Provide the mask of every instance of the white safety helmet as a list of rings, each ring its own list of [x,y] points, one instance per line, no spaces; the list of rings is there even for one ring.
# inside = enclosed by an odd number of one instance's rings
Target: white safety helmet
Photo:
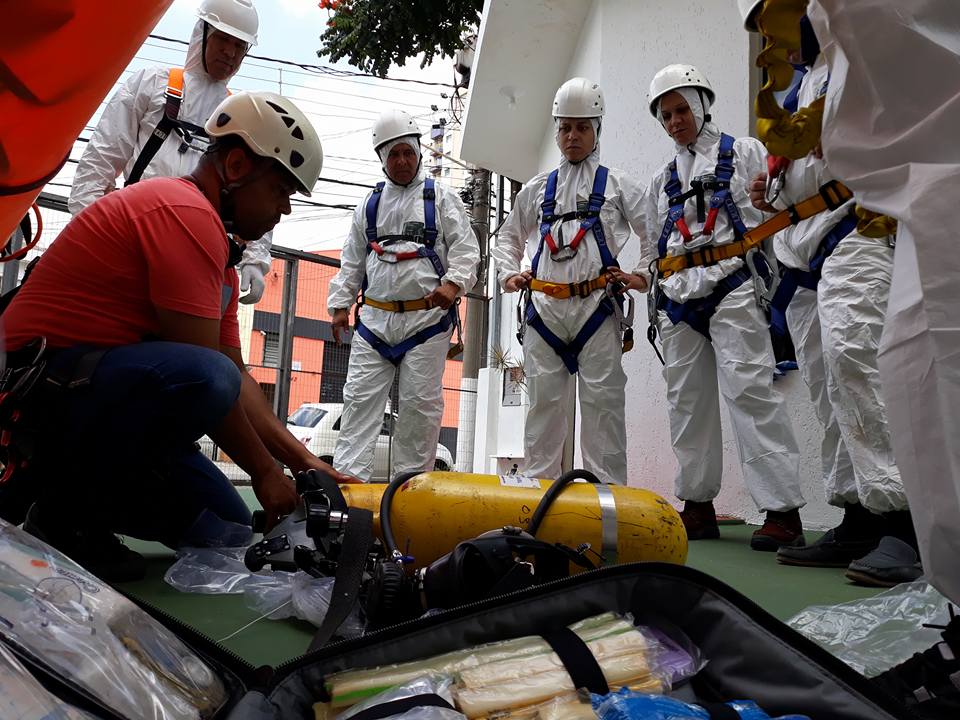
[[[401,110],[392,109],[382,113],[374,124],[372,132],[372,143],[375,151],[388,142],[402,137],[415,136],[419,138],[422,134],[415,120],[407,113]]]
[[[598,118],[604,116],[605,106],[603,94],[599,84],[582,77],[575,77],[563,83],[557,91],[553,103],[553,118]]]
[[[259,22],[257,12],[251,0],[204,0],[198,10],[198,17],[214,28],[239,39],[251,45],[256,45]]]
[[[744,23],[744,28],[750,32],[758,32],[758,28],[756,24],[756,13],[763,4],[764,0],[738,0],[738,5],[740,13]]]
[[[255,154],[275,159],[289,171],[300,184],[300,192],[308,196],[319,177],[323,161],[323,153],[320,139],[314,127],[299,108],[288,99],[275,93],[258,91],[254,92],[240,92],[229,96],[215,109],[205,124],[205,130],[212,139],[233,134],[240,136]]]
[[[660,98],[667,93],[680,88],[689,87],[697,88],[705,93],[711,105],[715,102],[715,95],[709,82],[703,74],[694,66],[683,64],[671,64],[658,71],[651,82],[648,97],[649,107],[652,115],[656,118],[658,117],[658,103]]]

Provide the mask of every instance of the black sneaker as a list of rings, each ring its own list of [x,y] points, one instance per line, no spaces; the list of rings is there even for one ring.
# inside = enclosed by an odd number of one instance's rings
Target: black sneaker
[[[862,557],[875,549],[879,541],[878,538],[837,540],[837,527],[828,531],[818,540],[810,545],[798,547],[780,547],[777,553],[777,561],[782,564],[801,566],[820,567],[848,567],[852,561]]]
[[[845,575],[849,579],[858,584],[876,587],[892,587],[900,583],[914,581],[921,577],[923,572],[916,550],[908,544],[892,536],[883,537],[876,548],[865,556],[851,562]]]
[[[57,527],[51,522],[49,527],[44,527],[43,520],[35,504],[28,512],[23,525],[23,529],[66,555],[75,562],[100,579],[109,582],[129,582],[143,579],[146,575],[147,565],[143,556],[128,548],[119,537],[107,531],[79,530]]]

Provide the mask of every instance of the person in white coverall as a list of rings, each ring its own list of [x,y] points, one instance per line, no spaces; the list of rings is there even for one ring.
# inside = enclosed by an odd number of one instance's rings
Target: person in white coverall
[[[198,11],[199,18],[191,35],[181,81],[168,68],[152,67],[134,72],[109,100],[77,166],[68,203],[71,214],[76,215],[98,198],[115,189],[116,178],[122,173],[128,182],[154,177],[176,177],[191,173],[207,145],[203,127],[210,114],[229,94],[227,83],[238,70],[250,46],[256,44],[259,18],[251,0],[204,0]],[[272,232],[258,239],[248,239],[238,270],[241,278],[241,302],[254,303],[262,297],[265,276],[271,265],[270,251]],[[165,116],[172,113],[177,126],[159,127]],[[159,136],[151,143],[155,130]]]
[[[622,292],[646,287],[643,276],[621,271],[616,259],[634,232],[643,232],[642,186],[619,170],[605,168],[599,161],[599,140],[605,103],[600,86],[584,78],[573,78],[559,87],[553,106],[557,143],[562,155],[558,169],[535,176],[518,194],[512,210],[502,227],[492,254],[496,260],[500,285],[507,293],[527,289],[523,340],[524,368],[529,401],[524,433],[524,474],[548,478],[559,477],[573,396],[578,389],[583,429],[580,444],[584,467],[606,483],[626,484],[625,377],[621,362],[623,347]],[[532,263],[529,270],[520,269],[525,252]]]
[[[375,446],[395,373],[399,372],[398,419],[393,440],[393,474],[433,470],[443,411],[442,378],[453,331],[458,322],[458,298],[474,286],[479,262],[479,247],[463,204],[455,192],[421,176],[420,132],[413,118],[401,111],[386,111],[373,127],[373,147],[379,156],[387,178],[358,205],[341,256],[341,269],[330,283],[328,305],[335,340],[349,327],[349,310],[362,290],[358,321],[353,335],[346,383],[343,390],[344,408],[333,463],[335,468],[368,481],[373,472]]]
[[[925,576],[950,599],[960,604],[960,442],[960,317],[957,288],[960,266],[954,223],[960,191],[960,146],[953,139],[960,124],[960,16],[950,0],[922,0],[904,5],[871,0],[813,0],[807,10],[832,76],[826,99],[822,145],[830,169],[842,177],[866,208],[891,215],[898,221],[893,277],[879,356],[881,382],[889,414],[893,446],[911,507]]]
[[[960,145],[955,140],[960,121],[960,18],[955,0],[920,0],[901,4],[882,0],[810,0],[807,12],[830,71],[821,139],[823,154],[832,172],[841,177],[864,207],[893,217],[898,221],[892,282],[879,354],[879,369],[895,454],[910,504],[926,579],[954,603],[960,603],[960,434],[960,305],[957,290],[960,266],[954,219],[960,194]],[[956,678],[960,672],[960,618],[952,617],[939,643],[874,679],[921,717],[956,717],[960,701]]]
[[[858,233],[853,199],[834,210],[826,210],[775,236],[774,243],[778,259],[788,268],[774,301],[775,313],[786,304],[786,320],[795,343],[799,366],[825,429],[823,448],[827,502],[845,509],[841,524],[807,547],[781,548],[777,560],[790,565],[848,567],[847,576],[858,583],[885,586],[917,579],[921,574],[907,499],[892,450],[885,406],[881,396],[877,357],[892,275],[894,248],[893,237],[869,237]],[[782,186],[775,198],[764,198],[765,175],[754,179],[754,206],[776,213],[817,194],[819,188],[835,178],[817,151],[790,163],[777,181]],[[802,19],[799,59],[810,68],[799,86],[798,107],[805,107],[827,92],[829,77],[827,65],[808,20]],[[763,2],[740,3],[747,29],[756,30],[753,14]],[[799,285],[791,302],[790,289]]]
[[[723,459],[719,394],[723,395],[729,409],[747,489],[759,510],[766,513],[765,523],[750,539],[753,549],[768,550],[805,543],[798,509],[804,504],[798,477],[799,451],[783,398],[773,386],[774,357],[766,318],[756,299],[770,270],[762,255],[753,250],[747,258],[733,257],[715,264],[694,266],[655,279],[656,321],[663,347],[672,440],[679,467],[675,492],[685,503],[681,516],[691,540],[720,537],[712,500],[720,491]],[[707,79],[692,65],[669,65],[657,73],[650,85],[650,111],[675,141],[677,156],[653,177],[648,192],[642,262],[649,263],[706,246],[721,246],[732,242],[764,218],[750,203],[747,184],[766,164],[766,151],[757,140],[723,135],[708,115],[715,95]]]

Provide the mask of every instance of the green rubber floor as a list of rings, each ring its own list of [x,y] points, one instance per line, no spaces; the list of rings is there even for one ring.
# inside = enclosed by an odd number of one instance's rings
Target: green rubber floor
[[[129,545],[146,556],[149,564],[148,576],[142,581],[121,585],[126,592],[174,616],[222,644],[254,665],[276,665],[304,653],[312,636],[313,627],[303,621],[258,619],[258,614],[245,606],[242,595],[204,595],[179,593],[163,581],[163,575],[174,559],[173,552],[157,544],[128,540]],[[755,527],[747,525],[721,527],[721,539],[691,542],[688,565],[719,578],[759,604],[776,617],[785,620],[809,605],[838,603],[875,595],[879,590],[852,585],[844,578],[842,569],[808,568],[791,567],[778,564],[773,553],[762,553],[749,550],[749,537]],[[252,503],[250,488],[239,488],[247,500]],[[807,533],[807,541],[812,542],[820,534]]]

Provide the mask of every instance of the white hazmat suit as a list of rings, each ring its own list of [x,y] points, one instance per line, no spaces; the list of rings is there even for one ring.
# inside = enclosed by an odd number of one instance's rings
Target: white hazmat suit
[[[674,325],[665,312],[658,312],[658,326],[663,348],[673,447],[679,464],[675,493],[682,500],[699,503],[712,501],[720,492],[723,456],[719,394],[723,395],[730,413],[746,486],[759,511],[788,512],[804,505],[798,478],[799,451],[782,395],[773,386],[774,357],[766,319],[758,304],[752,279],[730,292],[719,304],[709,324],[710,340],[685,322]],[[684,88],[680,90],[703,127],[693,146],[676,146],[677,171],[683,192],[689,191],[691,179],[715,174],[721,135],[717,126],[707,120],[696,93]],[[744,260],[735,257],[711,266],[687,268],[659,281],[659,292],[678,304],[710,296],[722,279],[744,268]],[[748,185],[751,178],[766,168],[766,150],[754,138],[739,138],[734,141],[734,172],[729,190],[747,228],[758,225],[764,217],[749,204]],[[642,262],[646,266],[658,257],[658,242],[669,211],[669,199],[664,189],[670,178],[669,164],[653,176],[648,192]],[[712,236],[699,236],[688,246],[675,226],[667,241],[667,255],[678,255],[705,244],[722,245],[734,241],[734,231],[726,212],[720,209]],[[691,232],[699,230],[696,204],[692,198],[686,202],[683,215]],[[713,191],[705,190],[705,199],[708,205]]]
[[[892,285],[880,351],[879,364],[896,456],[910,503],[926,577],[954,602],[960,602],[960,446],[960,307],[957,290],[960,266],[954,223],[960,191],[960,146],[955,140],[960,121],[960,16],[950,0],[921,0],[907,4],[870,0],[811,0],[808,13],[832,73],[824,116],[823,149],[832,171],[845,180],[865,207],[899,219]]]
[[[614,316],[607,317],[579,353],[576,377],[570,373],[559,355],[532,326],[527,326],[523,341],[524,367],[529,403],[524,432],[525,474],[552,479],[561,475],[561,462],[574,394],[578,391],[582,425],[580,448],[584,467],[606,483],[627,484],[625,413],[625,391],[626,377],[621,365],[622,343],[620,321]],[[524,254],[532,260],[540,243],[539,227],[548,173],[540,173],[522,188],[499,234],[494,251],[500,285],[520,271]],[[618,256],[634,232],[643,232],[642,202],[643,186],[627,175],[610,168],[599,218],[612,257]],[[602,288],[585,297],[555,298],[540,292],[531,292],[532,304],[549,330],[565,343],[572,341],[606,296]],[[535,278],[558,283],[580,282],[598,277],[605,267],[593,232],[586,233],[574,257],[559,262],[552,257],[548,247],[543,246]],[[555,215],[584,209],[593,188],[596,171],[600,163],[598,147],[581,162],[574,164],[563,158],[558,168]],[[576,219],[553,224],[552,233],[570,240],[576,235],[582,221]]]
[[[134,72],[109,100],[77,166],[68,203],[71,214],[75,215],[100,197],[115,189],[117,176],[129,174],[164,113],[169,68],[151,67]],[[203,70],[202,55],[204,20],[198,20],[191,35],[184,67],[184,89],[178,119],[202,127],[215,108],[228,96],[227,80],[215,81]],[[181,137],[175,133],[170,133],[144,171],[142,177],[178,177],[192,172],[201,157],[203,146],[189,148],[180,153]],[[242,279],[241,290],[251,288],[255,291],[242,299],[249,302],[258,300],[263,288],[263,277],[269,270],[271,262],[270,251],[272,232],[259,239],[248,240],[241,263],[238,267]]]
[[[824,263],[815,306],[811,307],[809,290],[801,289],[786,313],[802,371],[825,431],[823,450],[827,501],[841,507],[846,503],[859,503],[876,514],[907,509],[907,502],[891,446],[876,357],[888,298],[893,259],[892,238],[868,238],[854,231],[847,235]],[[854,210],[853,200],[836,209],[825,211],[775,236],[774,245],[778,259],[788,267],[807,270],[823,239]],[[785,172],[784,186],[773,205],[782,210],[817,193],[818,188],[833,178],[824,161],[812,154],[792,162]],[[800,108],[808,105],[827,89],[828,69],[822,54],[802,82],[798,99]],[[838,445],[837,430],[843,440]]]
[[[452,330],[447,330],[408,351],[398,366],[386,359],[358,333],[353,334],[347,378],[343,391],[344,409],[333,464],[340,471],[368,481],[373,473],[375,443],[382,426],[384,409],[396,374],[399,370],[399,414],[393,438],[393,474],[433,469],[443,412],[442,378]],[[341,269],[329,285],[328,312],[352,307],[366,276],[368,296],[380,301],[415,300],[422,299],[444,282],[453,282],[464,292],[474,287],[479,259],[479,247],[462,202],[455,192],[436,184],[436,221],[438,236],[435,249],[446,271],[441,280],[427,258],[388,263],[367,250],[366,207],[370,194],[358,205],[341,256]],[[411,223],[424,224],[424,178],[419,174],[408,186],[400,186],[387,179],[379,203],[376,228],[381,236],[407,233]],[[448,311],[438,308],[395,313],[365,305],[360,308],[360,322],[391,347],[441,321]],[[399,253],[417,250],[418,245],[410,240],[391,245],[390,250]]]

